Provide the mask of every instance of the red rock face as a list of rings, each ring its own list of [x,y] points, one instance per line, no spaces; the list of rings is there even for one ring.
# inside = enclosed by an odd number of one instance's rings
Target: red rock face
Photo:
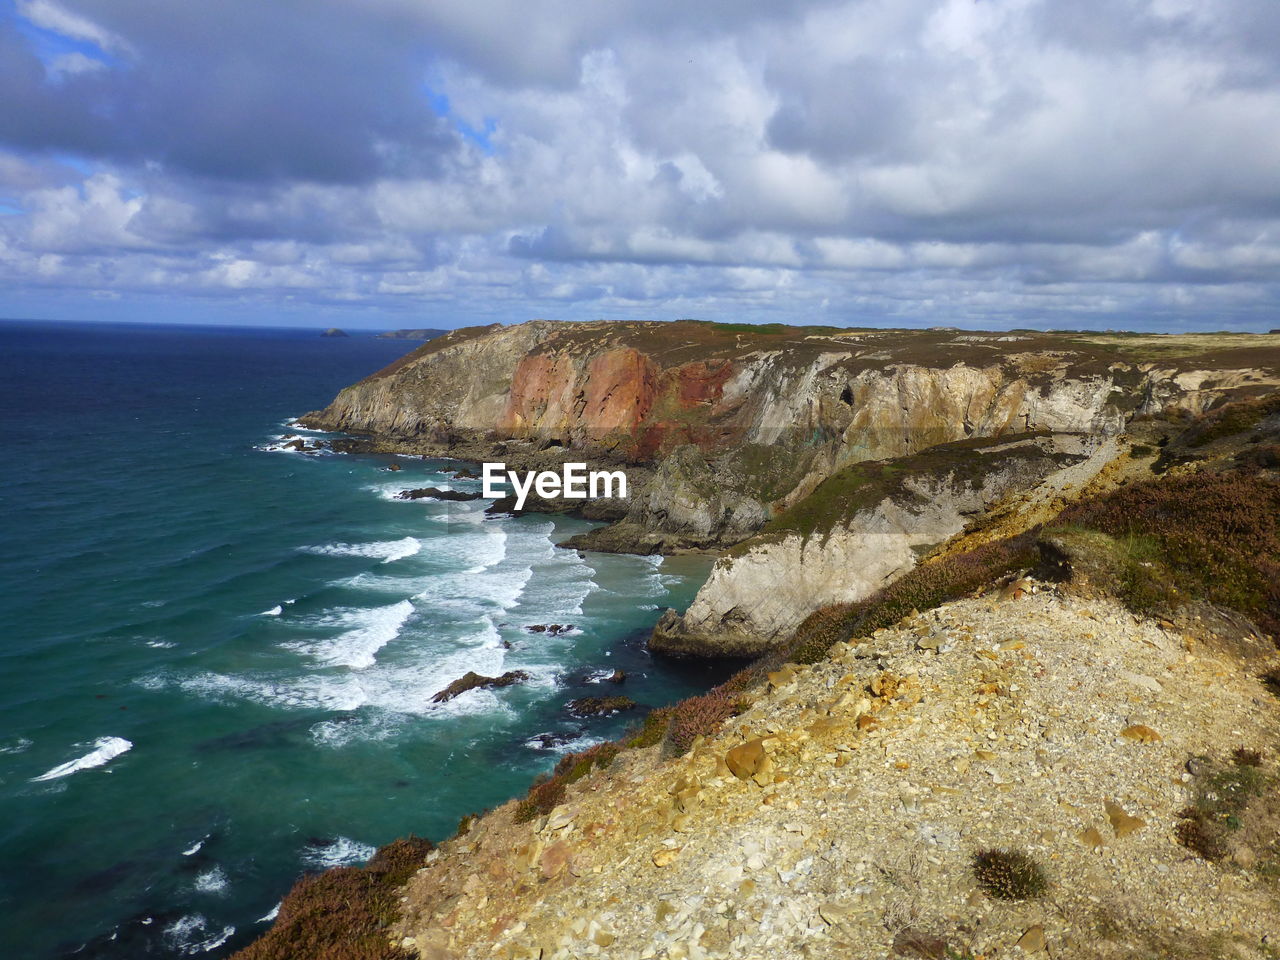
[[[646,459],[675,444],[692,442],[710,449],[726,439],[723,430],[705,431],[702,422],[713,414],[734,366],[727,360],[695,361],[664,370],[650,356],[631,347],[614,347],[587,357],[570,353],[535,353],[524,356],[518,364],[499,430],[513,434],[564,435],[589,442],[621,434],[632,437],[636,455]]]
[[[712,360],[687,363],[674,371],[679,402],[685,408],[716,403],[722,397],[724,385],[733,373],[733,364],[727,360]]]
[[[583,425],[591,432],[607,433],[618,429],[632,433],[648,414],[656,397],[659,369],[649,357],[632,348],[621,348],[603,352],[592,359],[585,387],[585,404],[582,417]]]

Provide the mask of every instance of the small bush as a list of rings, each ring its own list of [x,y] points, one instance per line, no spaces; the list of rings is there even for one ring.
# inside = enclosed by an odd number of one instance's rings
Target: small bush
[[[340,867],[300,879],[282,902],[275,924],[262,937],[234,955],[234,960],[405,960],[412,955],[390,945],[386,931],[398,917],[400,889],[420,866],[433,845],[425,839],[410,837],[382,847],[365,867]]]
[[[650,711],[639,728],[624,739],[624,746],[629,749],[640,749],[657,745],[662,742],[673,711],[671,706]]]
[[[1035,860],[1023,852],[1009,849],[983,849],[974,854],[971,864],[974,875],[980,887],[990,897],[1005,900],[1018,901],[1038,898],[1047,891],[1049,884],[1048,878]]]
[[[675,705],[670,722],[666,731],[665,745],[671,755],[681,755],[688,751],[698,736],[709,736],[717,732],[724,721],[740,713],[742,709],[738,696],[718,686],[705,695],[689,698]]]
[[[1241,747],[1235,749],[1232,754],[1232,762],[1238,766],[1260,767],[1262,763],[1262,756],[1260,752],[1256,750]]]
[[[544,776],[535,780],[528,793],[517,805],[513,818],[518,823],[530,822],[540,815],[547,814],[565,799],[566,784],[563,778],[549,778]]]
[[[1224,858],[1227,853],[1225,838],[1225,831],[1208,816],[1194,808],[1190,807],[1183,810],[1179,815],[1181,819],[1174,830],[1178,843],[1207,861],[1216,862]]]

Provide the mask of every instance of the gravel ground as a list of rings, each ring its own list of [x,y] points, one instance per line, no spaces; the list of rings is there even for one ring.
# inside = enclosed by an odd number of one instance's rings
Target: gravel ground
[[[1280,704],[1231,656],[1167,623],[1136,618],[1111,600],[1060,595],[1055,587],[1025,583],[1001,596],[955,602],[836,650],[825,664],[778,671],[768,692],[721,733],[677,760],[661,761],[656,748],[626,752],[608,769],[570,787],[566,804],[531,824],[512,823],[513,803],[487,815],[466,835],[443,844],[409,885],[396,940],[427,958],[754,958],[1001,957],[1280,957],[1280,885],[1243,864],[1201,860],[1175,841],[1178,813],[1189,803],[1191,757],[1225,758],[1238,746],[1262,752],[1264,774],[1274,774],[1280,738]],[[970,865],[974,852],[987,847],[1016,848],[1035,858],[1051,881],[1046,895],[1019,903],[992,899],[979,888]]]

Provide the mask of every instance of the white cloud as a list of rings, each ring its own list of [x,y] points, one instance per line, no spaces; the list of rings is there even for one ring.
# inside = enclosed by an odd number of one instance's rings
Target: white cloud
[[[312,299],[410,311],[415,303],[449,303],[457,318],[696,314],[772,318],[992,323],[1106,315],[1169,324],[1171,316],[1271,325],[1280,298],[1280,54],[1259,37],[1280,19],[1246,0],[1228,0],[1211,16],[1200,5],[1080,0],[1069,9],[1050,0],[854,0],[800,5],[622,0],[609,5],[344,0],[168,8],[162,20],[117,2],[25,0],[20,11],[33,23],[106,50],[131,51],[129,70],[102,69],[73,53],[59,70],[60,84],[25,93],[31,111],[46,110],[69,145],[56,154],[45,145],[53,122],[9,129],[0,122],[0,201],[20,211],[0,219],[4,283],[208,296]],[[237,91],[270,91],[272,99],[248,109],[228,95],[219,70],[234,65]],[[69,182],[66,164],[52,158],[77,154],[89,170]],[[116,119],[107,137],[90,119],[105,110]],[[441,119],[431,115],[427,91],[449,102]],[[199,65],[184,66],[199,36]]]

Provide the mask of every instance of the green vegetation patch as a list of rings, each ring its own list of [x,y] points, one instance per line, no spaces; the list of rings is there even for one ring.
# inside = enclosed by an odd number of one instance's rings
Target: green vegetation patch
[[[812,493],[766,524],[757,536],[769,541],[797,532],[806,539],[816,533],[824,533],[889,497],[900,501],[921,500],[922,496],[905,486],[909,480],[951,478],[953,482],[978,482],[1003,463],[1017,459],[1031,459],[1047,455],[1038,444],[1022,442],[1034,438],[1032,433],[998,438],[975,438],[939,444],[916,454],[890,460],[857,462],[837,471],[816,487]],[[746,541],[731,551],[731,556],[745,553],[755,541]]]
[[[1215,761],[1205,757],[1194,758],[1188,765],[1194,772],[1191,803],[1180,812],[1175,835],[1179,843],[1205,860],[1217,863],[1230,857],[1238,863],[1258,867],[1260,872],[1280,874],[1280,794],[1275,777],[1264,770],[1261,753],[1241,747],[1235,751],[1229,761]]]
[[[234,960],[406,960],[412,955],[390,945],[388,929],[398,918],[400,889],[421,865],[434,846],[425,839],[411,837],[383,846],[365,867],[340,867],[300,879],[281,904],[275,924],[264,936],[234,955]]]

